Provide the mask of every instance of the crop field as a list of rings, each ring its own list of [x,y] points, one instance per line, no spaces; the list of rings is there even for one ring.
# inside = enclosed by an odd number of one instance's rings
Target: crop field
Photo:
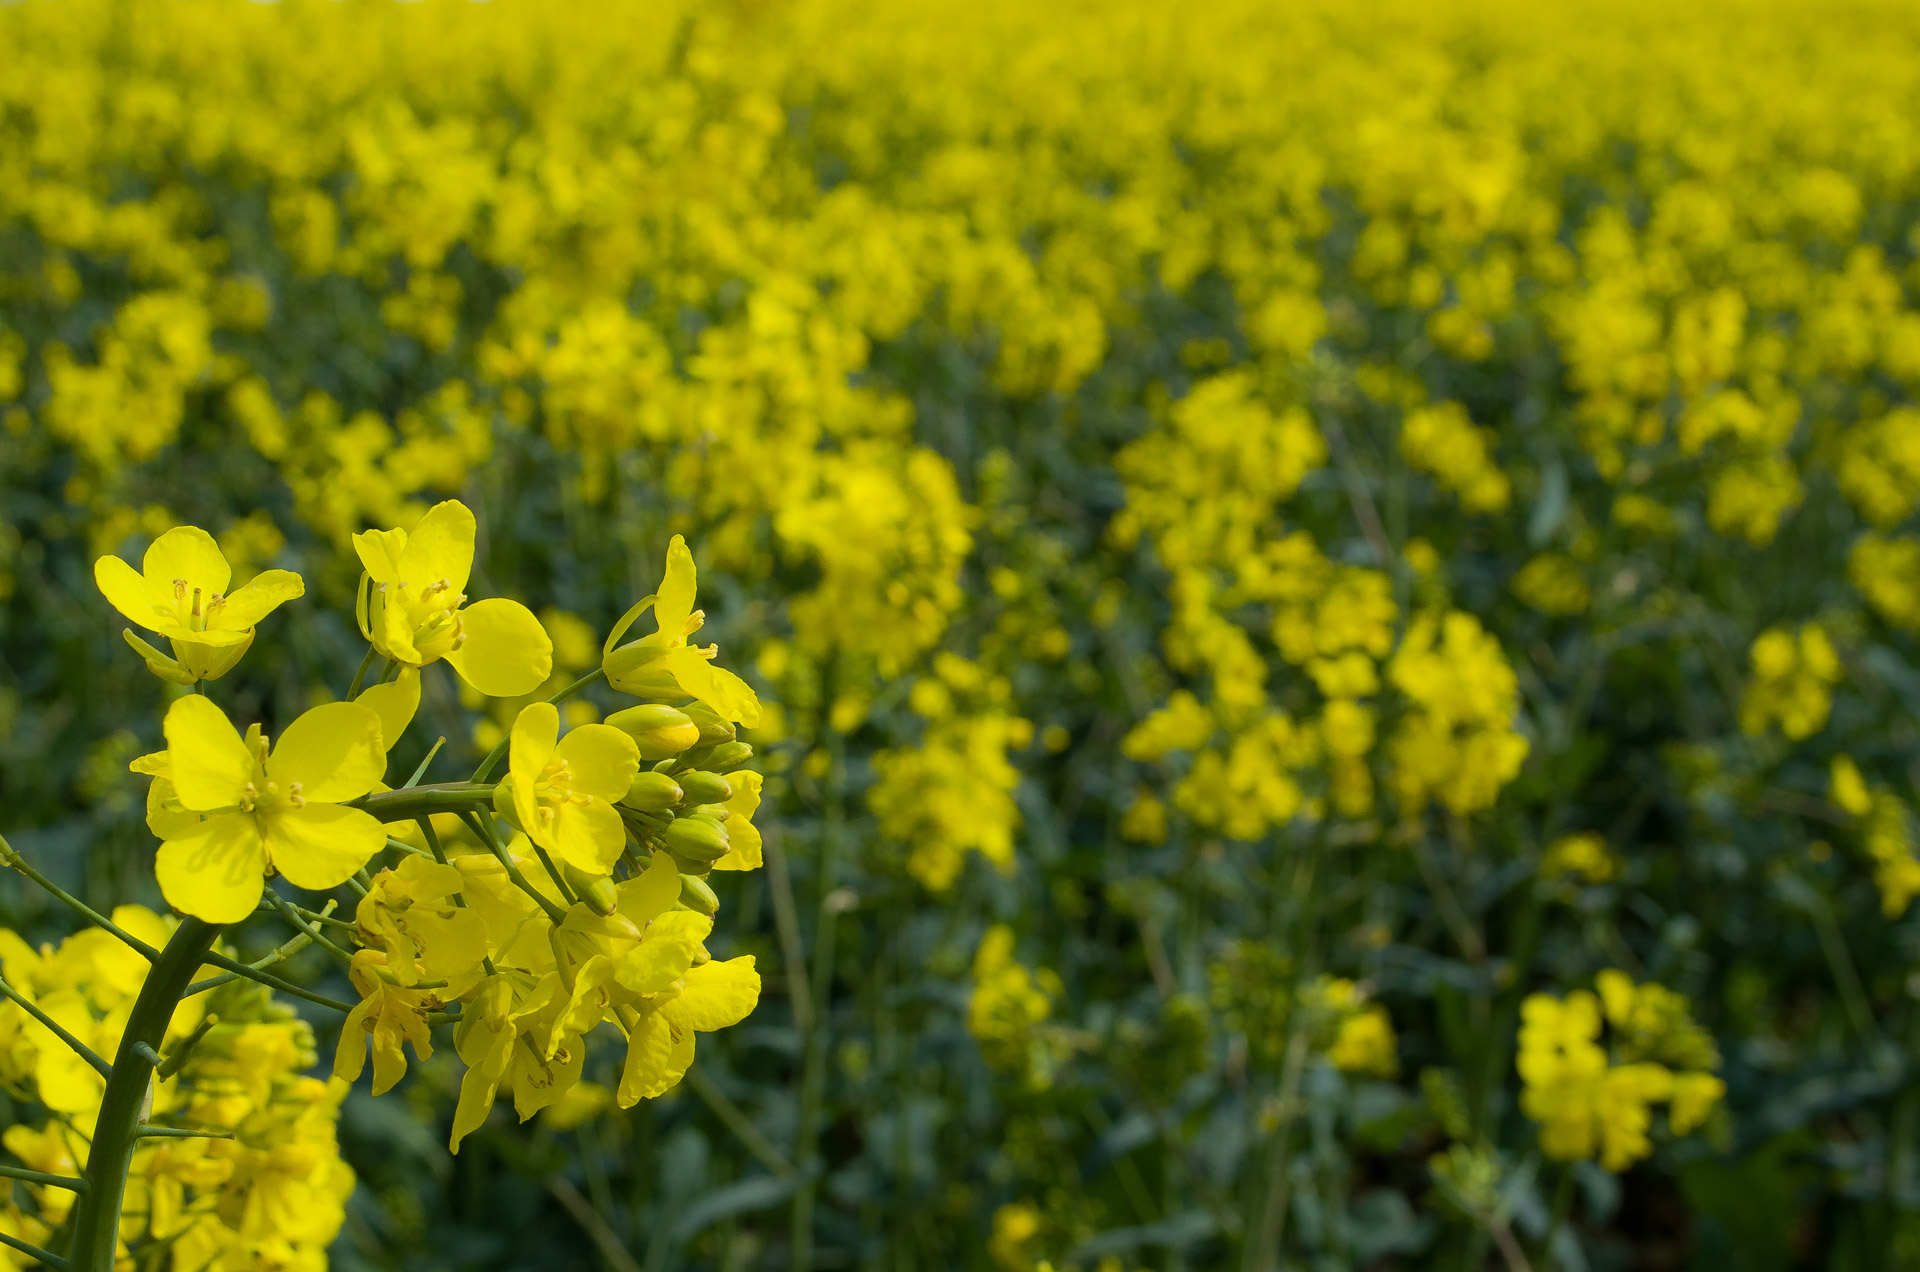
[[[830,1272],[1872,1272],[1920,1264],[1920,11],[1854,0],[1077,3],[597,0],[15,0],[0,24],[0,1267],[101,1272]]]

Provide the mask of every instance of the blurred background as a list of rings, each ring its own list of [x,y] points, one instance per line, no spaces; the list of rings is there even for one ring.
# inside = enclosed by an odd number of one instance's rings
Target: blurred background
[[[91,582],[91,563],[188,522],[215,532],[238,574],[285,565],[309,582],[225,686],[236,718],[283,716],[339,691],[359,659],[350,535],[459,496],[480,515],[476,591],[530,604],[555,640],[557,687],[596,665],[608,625],[655,586],[668,537],[688,536],[713,637],[770,706],[758,730],[769,868],[727,883],[715,955],[756,954],[767,990],[750,1020],[708,1040],[678,1091],[623,1113],[600,1082],[522,1127],[502,1110],[452,1158],[443,1148],[461,1068],[447,1046],[391,1095],[348,1099],[340,1135],[358,1179],[337,1269],[1675,1269],[1920,1267],[1920,978],[1912,817],[1920,679],[1920,264],[1920,18],[1882,3],[1009,4],[746,0],[712,5],[29,0],[0,10],[0,829],[94,904],[158,900],[134,757],[157,747],[163,698]],[[509,717],[430,668],[419,731],[470,765]],[[0,882],[4,920],[37,941],[69,930],[34,890]],[[344,993],[340,973],[311,950],[288,975]]]

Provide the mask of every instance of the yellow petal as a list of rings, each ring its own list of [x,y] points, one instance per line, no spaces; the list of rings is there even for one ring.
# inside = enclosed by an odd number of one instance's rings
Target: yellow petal
[[[668,644],[677,644],[685,639],[687,623],[695,604],[697,576],[695,563],[682,535],[674,535],[669,545],[663,581],[658,591],[654,611],[660,634]]]
[[[380,718],[372,709],[357,703],[335,702],[316,707],[302,714],[281,734],[266,765],[269,780],[279,785],[282,795],[290,792],[292,783],[300,783],[300,794],[306,801],[331,802],[350,800],[366,794],[381,777],[386,766]]]
[[[692,647],[681,647],[667,651],[660,664],[670,672],[684,691],[707,705],[724,718],[751,727],[759,724],[760,708],[755,692],[737,675],[713,664]]]
[[[251,814],[229,813],[210,818],[185,837],[163,841],[156,856],[155,873],[165,899],[175,909],[210,923],[235,923],[253,913],[262,894],[265,848],[256,820]]]
[[[599,798],[585,804],[568,802],[557,805],[545,839],[536,833],[535,839],[575,867],[597,875],[609,875],[625,843],[625,828],[622,819],[609,803]]]
[[[552,648],[549,636],[529,609],[514,601],[496,598],[480,601],[459,611],[466,642],[446,659],[472,687],[491,697],[515,697],[531,693],[547,679],[552,669]]]
[[[462,1078],[448,1150],[457,1154],[461,1141],[485,1122],[492,1109],[498,1085],[499,1074],[470,1066]]]
[[[226,592],[231,576],[230,569],[212,536],[198,527],[180,526],[166,532],[150,546],[143,559],[143,573],[151,587],[171,592],[175,581],[184,581],[188,589],[200,589],[205,599]]]
[[[558,742],[557,755],[571,770],[570,784],[573,790],[614,802],[625,795],[639,767],[639,752],[633,739],[621,730],[605,724],[591,723],[577,726]]]
[[[411,533],[399,561],[402,580],[418,590],[443,580],[454,594],[464,591],[471,571],[476,535],[476,522],[473,513],[458,500],[448,500],[436,505],[428,511]]]
[[[152,673],[164,680],[189,687],[195,684],[196,677],[193,673],[181,667],[177,660],[163,653],[128,629],[123,629],[123,636],[127,644],[141,656]]]
[[[377,1007],[377,999],[364,999],[355,1006],[344,1020],[336,1048],[332,1076],[347,1082],[356,1081],[364,1069],[369,1034],[365,1023]]]
[[[551,703],[534,703],[523,708],[516,718],[512,729],[509,756],[509,773],[530,783],[536,781],[555,754],[558,734],[558,709]]]
[[[304,594],[304,581],[296,572],[280,569],[264,571],[227,598],[217,617],[221,626],[230,629],[242,629],[252,627],[279,605]]]
[[[384,531],[367,531],[353,535],[354,547],[367,573],[375,584],[397,584],[401,578],[401,559],[407,545],[408,537],[405,531],[396,529]]]
[[[751,820],[757,811],[761,796],[763,777],[760,773],[748,770],[739,770],[727,775],[734,794],[726,805],[730,815],[725,825],[729,841],[729,852],[711,865],[714,870],[749,870],[759,868],[763,863],[763,847],[762,836]]]
[[[403,603],[387,603],[390,599],[381,588],[394,585],[382,585],[374,590],[378,599],[374,604],[377,625],[376,638],[373,642],[382,654],[404,664],[417,667],[423,664],[423,659],[413,642],[413,630],[407,618],[407,606]]]
[[[651,1013],[640,1020],[631,1031],[629,1045],[616,1095],[616,1102],[623,1108],[630,1107],[641,1099],[657,1097],[676,1084],[682,1074],[671,1071],[674,1045],[671,1028],[657,1013]]]
[[[170,621],[173,616],[171,587],[162,595],[126,562],[115,556],[102,556],[96,561],[94,570],[96,585],[111,605],[128,619],[149,629],[157,629],[160,623]]]
[[[342,884],[358,870],[386,843],[385,827],[369,813],[335,804],[311,803],[301,808],[278,806],[264,817],[266,844],[275,868],[297,887],[321,891]]]
[[[395,680],[366,689],[353,701],[371,710],[379,717],[383,747],[388,753],[404,733],[417,711],[421,692],[419,670],[408,666],[402,669]]]
[[[176,795],[184,807],[195,810],[213,810],[235,805],[255,774],[255,760],[224,713],[206,697],[188,694],[171,704],[163,725]]]
[[[712,920],[704,916],[685,910],[665,913],[651,923],[642,942],[620,959],[615,971],[616,982],[633,994],[661,993],[688,973],[697,948],[712,931]]]
[[[762,980],[755,967],[755,956],[745,955],[724,961],[715,960],[689,970],[682,979],[683,993],[662,1007],[661,1012],[673,1023],[687,1029],[710,1032],[729,1027],[742,1021],[757,1006]]]
[[[217,680],[238,663],[253,642],[255,629],[236,631],[210,631],[183,635],[178,627],[168,629],[175,661],[189,681]],[[166,671],[161,671],[162,678],[171,678]]]
[[[671,908],[679,899],[681,887],[677,868],[669,855],[663,852],[654,855],[646,869],[638,876],[616,886],[617,912],[642,927]]]

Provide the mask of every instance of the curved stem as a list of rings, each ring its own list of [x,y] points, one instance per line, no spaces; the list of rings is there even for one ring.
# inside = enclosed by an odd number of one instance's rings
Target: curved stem
[[[159,954],[133,1006],[107,1083],[93,1135],[85,1176],[88,1188],[78,1201],[74,1245],[68,1264],[75,1272],[113,1272],[124,1189],[134,1149],[143,1128],[142,1116],[155,1065],[148,1058],[160,1045],[181,998],[222,929],[191,917],[184,919]]]

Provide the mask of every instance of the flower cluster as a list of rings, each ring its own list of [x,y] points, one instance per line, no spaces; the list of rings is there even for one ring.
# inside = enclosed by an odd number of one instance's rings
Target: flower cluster
[[[1523,1002],[1517,1066],[1524,1083],[1520,1108],[1539,1125],[1541,1150],[1560,1161],[1598,1160],[1605,1169],[1617,1172],[1652,1153],[1652,1105],[1665,1102],[1672,1134],[1683,1137],[1701,1124],[1726,1090],[1714,1072],[1720,1060],[1710,1036],[1691,1020],[1686,999],[1658,985],[1636,984],[1624,973],[1609,969],[1597,977],[1598,994],[1578,989],[1564,998],[1536,993]],[[1600,1046],[1603,1013],[1611,1032],[1610,1049]]]
[[[312,1028],[257,984],[232,979],[181,1001],[165,1033],[166,1070],[153,1085],[148,1125],[183,1131],[183,1137],[142,1138],[133,1152],[119,1257],[143,1268],[169,1250],[173,1266],[224,1272],[325,1267],[325,1252],[340,1228],[355,1175],[339,1158],[334,1122],[346,1087],[305,1076],[316,1058]],[[116,1054],[134,1000],[148,977],[149,959],[105,930],[90,927],[56,945],[34,950],[12,931],[0,931],[0,969],[15,1000],[0,1004],[0,1083],[13,1098],[42,1116],[8,1126],[3,1146],[27,1169],[70,1178],[87,1162],[105,1080],[28,1010],[27,1003],[101,1057]],[[26,1184],[26,1203],[0,1207],[0,1233],[43,1246],[69,1217],[76,1194],[56,1186]],[[130,904],[110,915],[116,927],[155,948],[165,944],[174,922]],[[25,1266],[9,1251],[6,1266]]]
[[[1776,723],[1789,740],[1801,740],[1819,731],[1828,721],[1833,687],[1842,677],[1842,667],[1830,638],[1818,622],[1808,622],[1795,632],[1783,627],[1770,628],[1754,641],[1750,653],[1753,676],[1740,705],[1740,726],[1747,734],[1760,735]]]

